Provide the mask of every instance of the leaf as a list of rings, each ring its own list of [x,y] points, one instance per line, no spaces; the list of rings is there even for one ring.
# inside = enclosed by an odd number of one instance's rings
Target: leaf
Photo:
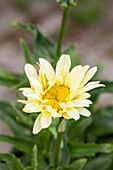
[[[88,161],[87,163],[83,168],[83,170],[102,170],[100,169],[105,170],[110,170],[110,165],[112,164],[113,158],[113,154],[106,154],[102,155]]]
[[[96,135],[97,136],[101,136],[109,134],[113,134],[113,106],[108,106],[104,108],[102,108],[96,111],[93,115],[93,122],[91,126],[91,127],[88,128],[87,133],[90,137],[92,137]]]
[[[5,164],[0,162],[0,170],[9,170],[8,166]]]
[[[23,39],[20,39],[20,44],[23,51],[23,53],[26,63],[28,63],[32,64],[32,60],[31,62],[29,47],[28,49],[27,45]]]
[[[86,163],[87,161],[87,159],[85,158],[81,159],[79,159],[71,163],[68,167],[62,169],[65,170],[82,170],[82,169]]]
[[[71,124],[68,129],[67,133],[67,137],[68,141],[80,141],[81,139],[82,136],[83,138],[84,133],[89,126],[91,125],[92,121],[92,117],[87,118],[83,117],[81,118],[76,122],[75,121],[71,123]]]
[[[36,144],[33,148],[32,153],[32,160],[31,165],[33,168],[33,170],[37,170],[38,163],[37,160],[37,147]]]
[[[69,48],[64,51],[63,50],[63,54],[69,54],[71,59],[71,69],[77,65],[81,64],[81,57],[77,54],[75,54],[76,43],[75,45],[75,43],[71,45],[70,44]]]
[[[29,32],[33,37],[34,39],[34,52],[33,59],[34,57],[33,61],[34,63],[38,61],[38,58],[42,58],[51,59],[55,57],[56,57],[56,47],[52,41],[47,37],[42,34],[39,30],[37,26],[30,24],[22,24],[17,21],[13,21],[15,22],[11,22],[10,25],[10,26],[19,28],[24,30],[25,31]]]
[[[0,135],[0,142],[4,142],[14,145],[12,146],[20,151],[26,152],[27,153],[31,153],[32,151],[32,147],[33,149],[34,142],[32,142],[32,139],[30,140],[27,139],[27,140],[23,138],[17,137],[13,137],[6,135]]]
[[[58,2],[59,4],[62,8],[67,8],[69,6],[75,6],[76,4],[76,0],[56,0],[57,4]]]
[[[72,158],[78,158],[88,156],[86,157],[91,157],[96,155],[96,153],[108,153],[113,152],[113,144],[109,144],[105,143],[107,144],[101,144],[89,143],[83,144],[85,143],[77,143],[71,142],[69,145],[70,151]]]
[[[24,168],[22,164],[21,164],[19,159],[16,158],[13,154],[7,153],[0,153],[0,160],[5,161],[7,164],[10,170],[24,170]]]
[[[0,84],[1,86],[5,86],[12,89],[18,89],[19,87],[27,85],[27,84],[26,80],[24,76],[19,74],[15,74],[11,72],[4,69],[5,68],[0,67]]]

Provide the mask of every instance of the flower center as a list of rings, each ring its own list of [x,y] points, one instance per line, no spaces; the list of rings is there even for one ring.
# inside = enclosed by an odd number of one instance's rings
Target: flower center
[[[64,86],[58,85],[56,84],[52,86],[50,90],[47,91],[43,97],[44,97],[44,100],[47,99],[49,100],[45,103],[46,105],[50,105],[55,109],[60,109],[61,108],[59,104],[65,101],[65,100],[68,96],[70,92],[70,89]]]

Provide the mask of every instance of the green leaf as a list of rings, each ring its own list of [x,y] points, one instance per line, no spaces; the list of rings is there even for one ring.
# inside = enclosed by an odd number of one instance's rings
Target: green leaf
[[[75,6],[77,2],[76,0],[56,0],[57,4],[58,2],[59,4],[62,8],[67,8],[69,6]]]
[[[88,128],[87,133],[90,137],[97,136],[101,136],[109,134],[113,134],[113,106],[108,106],[104,108],[102,108],[98,110],[92,115],[93,117],[93,122],[91,126],[91,127]]]
[[[0,163],[0,170],[9,170],[8,166],[6,164],[2,163]]]
[[[69,48],[64,51],[63,50],[63,54],[69,54],[71,59],[71,69],[77,65],[81,64],[81,59],[80,55],[76,54],[75,53],[76,44],[75,43],[71,45],[70,44]]]
[[[11,73],[11,72],[4,69],[5,68],[0,67],[0,84],[1,86],[5,86],[12,89],[18,89],[19,87],[27,85],[25,77],[23,75]]]
[[[68,129],[67,133],[68,141],[80,141],[84,134],[84,133],[89,126],[91,125],[92,121],[92,117],[87,118],[84,117],[80,118],[76,123],[75,121],[71,122],[71,124]]]
[[[96,155],[96,153],[108,153],[113,152],[113,144],[101,144],[89,143],[83,144],[85,143],[75,143],[73,142],[69,144],[69,146],[72,158],[78,158],[88,156],[86,157],[91,157]]]
[[[29,49],[27,45],[23,39],[20,39],[20,44],[23,51],[23,53],[26,63],[28,63],[32,64],[31,58],[30,57],[30,53]]]
[[[32,150],[34,143],[31,138],[31,140],[28,140],[27,138],[27,140],[23,138],[17,137],[13,137],[6,135],[0,135],[0,142],[4,142],[14,145],[12,146],[20,151],[26,152],[27,153],[31,153],[32,151]]]
[[[104,154],[106,155],[102,155],[88,161],[87,163],[83,168],[83,170],[110,170],[110,167],[112,163],[113,159],[113,154]]]
[[[11,22],[10,25],[10,26],[19,28],[24,30],[25,31],[29,32],[33,37],[34,39],[34,52],[33,59],[34,57],[33,61],[34,63],[38,61],[38,58],[44,58],[49,59],[49,60],[54,58],[55,56],[56,58],[56,47],[52,41],[47,37],[42,34],[39,30],[37,26],[30,24],[22,24],[17,21],[13,21],[15,22]]]
[[[82,170],[82,169],[86,163],[87,161],[87,159],[83,158],[84,159],[79,159],[71,163],[68,167],[62,169],[65,170]]]
[[[19,159],[16,158],[13,154],[5,153],[0,153],[0,160],[5,161],[7,164],[10,170],[24,170],[24,168],[22,164],[21,164]]]
[[[31,165],[33,168],[33,170],[37,170],[38,163],[37,160],[37,147],[36,144],[33,148],[32,153],[32,160]]]

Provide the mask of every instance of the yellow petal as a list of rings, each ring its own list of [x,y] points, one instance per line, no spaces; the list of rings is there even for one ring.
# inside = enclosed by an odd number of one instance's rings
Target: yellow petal
[[[46,60],[42,58],[39,58],[40,65],[41,65],[44,70],[45,74],[46,75],[48,80],[51,81],[55,81],[55,73],[53,68],[50,63]]]
[[[91,115],[91,112],[85,108],[76,108],[76,109],[80,115],[88,117]]]
[[[46,88],[47,84],[45,74],[43,68],[40,66],[39,72],[39,76],[41,80],[43,87],[44,88]]]
[[[33,134],[35,134],[39,133],[42,128],[41,125],[41,118],[42,114],[38,114],[40,115],[36,118],[33,129]]]
[[[93,77],[97,70],[97,67],[96,66],[92,68],[85,74],[84,78],[80,84],[80,88],[81,87],[84,85]]]
[[[61,76],[64,82],[66,78],[69,74],[69,71],[71,64],[70,56],[65,54],[62,54],[58,62],[57,61],[56,70],[56,76],[60,82],[59,76],[60,77]]]
[[[63,114],[62,112],[62,116],[66,119],[72,119],[72,117],[68,115],[68,114],[64,112]]]
[[[50,126],[51,122],[52,122],[52,118],[51,113],[50,113],[46,111],[45,110],[42,114],[41,119],[41,124],[42,128],[48,128],[46,127]]]
[[[29,103],[25,105],[25,109],[30,111],[33,112],[39,112],[43,110],[41,105],[40,105],[36,103]]]
[[[25,104],[29,103],[28,102],[27,100],[18,100],[18,102]]]

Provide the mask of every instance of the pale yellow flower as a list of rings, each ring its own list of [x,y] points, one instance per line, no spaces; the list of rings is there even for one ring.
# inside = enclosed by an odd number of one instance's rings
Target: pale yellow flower
[[[63,53],[57,63],[56,68],[56,74],[50,63],[46,60],[42,58],[39,59],[39,76],[37,73],[36,69],[30,64],[26,64],[25,67],[25,71],[28,78],[30,82],[31,87],[29,88],[20,88],[22,89],[19,89],[23,91],[23,95],[26,96],[27,100],[20,100],[18,101],[25,104],[25,107],[23,109],[24,112],[29,112],[27,113],[36,112],[41,112],[37,118],[34,124],[33,131],[34,134],[37,134],[41,129],[46,128],[51,124],[52,120],[52,118],[63,117],[66,119],[70,119],[72,118],[76,120],[80,119],[80,115],[84,116],[89,117],[91,113],[85,108],[83,107],[89,107],[89,105],[93,103],[88,99],[90,96],[90,94],[86,92],[97,87],[105,86],[101,84],[99,84],[99,81],[88,82],[93,76],[97,70],[97,67],[93,67],[88,72],[89,66],[90,65],[83,66],[79,65],[74,67],[69,73],[69,70],[71,65],[70,56],[68,55],[64,55]]]

